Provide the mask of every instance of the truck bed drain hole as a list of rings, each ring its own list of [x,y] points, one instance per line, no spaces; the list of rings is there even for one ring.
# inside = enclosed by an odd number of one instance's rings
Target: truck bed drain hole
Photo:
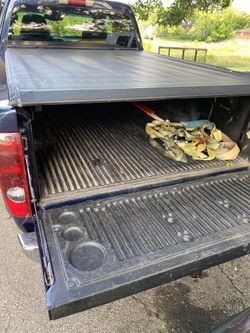
[[[70,251],[69,256],[69,262],[70,262],[72,266],[81,271],[92,271],[102,266],[105,259],[105,256],[106,252],[104,247],[97,243],[91,242],[87,242],[89,243],[83,243],[75,247]]]

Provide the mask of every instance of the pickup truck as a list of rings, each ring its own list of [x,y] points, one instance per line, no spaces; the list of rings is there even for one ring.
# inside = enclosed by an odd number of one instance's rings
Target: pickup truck
[[[24,250],[39,249],[48,310],[51,319],[59,318],[157,286],[249,253],[250,247],[249,162],[250,150],[249,132],[250,128],[250,75],[144,52],[138,27],[131,8],[127,5],[110,1],[74,0],[6,0],[0,16],[0,188],[7,208],[21,230],[18,235]],[[236,160],[227,162],[216,159],[204,161],[189,159],[186,164],[168,158],[150,144],[144,127],[152,119],[136,107],[137,102],[153,110],[162,118],[177,122],[208,119],[239,145],[240,153]]]

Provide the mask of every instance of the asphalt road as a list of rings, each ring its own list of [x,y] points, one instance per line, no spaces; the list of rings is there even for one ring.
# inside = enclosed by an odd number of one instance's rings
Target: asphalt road
[[[85,312],[51,322],[48,319],[45,303],[39,264],[33,262],[22,253],[16,237],[17,230],[12,219],[8,215],[1,201],[0,203],[0,332],[26,333],[33,332],[52,332],[117,333],[147,333],[151,332],[198,333],[204,333],[218,322],[250,305],[250,286],[249,282],[250,266],[250,256],[236,260],[206,271],[202,279],[183,278],[177,281]]]

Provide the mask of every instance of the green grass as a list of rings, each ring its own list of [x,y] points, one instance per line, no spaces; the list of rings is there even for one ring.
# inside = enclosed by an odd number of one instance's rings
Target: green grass
[[[203,48],[207,48],[208,50],[206,63],[217,66],[224,67],[228,68],[232,70],[243,71],[250,71],[250,41],[236,40],[228,40],[223,42],[215,43],[209,43],[199,42],[184,40],[171,40],[163,38],[157,38],[152,41],[146,40],[144,42],[144,48],[149,51],[158,52],[158,46],[192,47]],[[181,51],[172,50],[170,55],[181,58]],[[192,60],[194,52],[187,51],[185,58],[187,60]],[[198,57],[198,61],[201,62],[203,61],[203,57],[201,53]],[[164,49],[160,52],[164,55]]]

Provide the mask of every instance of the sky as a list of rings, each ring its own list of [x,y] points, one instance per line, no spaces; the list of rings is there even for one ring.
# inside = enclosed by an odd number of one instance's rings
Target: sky
[[[233,6],[238,9],[242,11],[244,11],[250,13],[250,0],[234,0],[233,2]]]
[[[250,0],[234,0],[233,3],[233,7],[242,11],[249,12],[250,14]],[[164,4],[167,6],[172,5],[170,4],[174,1],[172,0],[163,0]],[[133,3],[137,0],[119,0],[119,1],[127,3]]]

